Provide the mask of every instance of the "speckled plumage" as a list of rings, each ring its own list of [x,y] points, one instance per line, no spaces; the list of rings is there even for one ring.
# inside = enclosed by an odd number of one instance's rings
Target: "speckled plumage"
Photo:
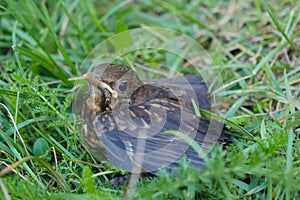
[[[172,169],[176,166],[176,161],[184,155],[196,166],[201,166],[203,161],[187,142],[177,135],[163,133],[167,130],[174,130],[179,131],[187,135],[199,144],[204,150],[208,150],[210,145],[214,145],[215,141],[219,140],[220,136],[224,139],[221,123],[202,117],[196,116],[191,102],[193,98],[198,106],[206,109],[210,109],[210,100],[206,97],[207,87],[200,76],[182,76],[169,79],[162,79],[144,82],[140,81],[136,73],[124,65],[106,64],[99,66],[89,75],[93,77],[93,81],[89,80],[89,89],[84,96],[83,111],[83,137],[88,147],[96,158],[100,160],[108,157],[111,162],[118,167],[131,172],[136,164],[146,171],[154,171],[161,167],[168,167]],[[103,82],[113,89],[119,95],[115,97],[106,89],[96,84],[94,80]]]

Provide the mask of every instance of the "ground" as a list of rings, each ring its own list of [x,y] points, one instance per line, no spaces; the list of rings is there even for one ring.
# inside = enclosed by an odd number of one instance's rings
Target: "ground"
[[[300,2],[291,0],[279,1],[274,0],[186,1],[77,1],[59,0],[34,1],[30,0],[22,1],[2,0],[0,4],[0,121],[1,199],[121,199],[125,196],[140,199],[300,199],[299,128],[300,104],[299,99],[300,47]],[[223,83],[212,94],[220,104],[215,113],[219,118],[226,118],[225,124],[233,135],[232,144],[218,145],[211,153],[202,169],[192,169],[184,159],[175,176],[163,169],[157,177],[141,179],[135,190],[121,186],[115,189],[110,182],[113,178],[127,174],[108,163],[95,161],[81,141],[78,120],[72,107],[73,95],[77,90],[74,80],[82,75],[82,63],[95,47],[112,36],[125,31],[145,27],[154,27],[167,28],[189,37],[203,47],[207,56],[200,56],[209,66],[204,73],[218,72]],[[150,69],[157,70],[162,64],[168,68],[159,71],[162,76],[167,71],[193,74],[197,71],[188,67],[187,60],[176,57],[163,50],[145,49],[124,55],[117,60],[131,67],[137,64],[149,63]],[[115,51],[121,51],[127,44],[124,39],[109,39]],[[167,38],[167,34],[158,31],[154,34],[160,38]]]

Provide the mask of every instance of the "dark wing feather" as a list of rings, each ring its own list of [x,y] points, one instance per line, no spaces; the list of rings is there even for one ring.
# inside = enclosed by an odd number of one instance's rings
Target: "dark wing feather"
[[[147,81],[146,83],[153,84],[161,85],[176,89],[179,88],[184,89],[187,94],[185,97],[192,96],[196,96],[196,99],[199,107],[207,109],[211,107],[211,103],[209,97],[207,96],[208,88],[206,83],[201,76],[192,75],[189,75],[185,76],[181,76],[169,79],[160,79]]]
[[[196,117],[191,102],[191,98],[195,97],[201,106],[209,106],[209,99],[202,92],[208,90],[198,82],[194,75],[191,79],[186,79],[178,78],[164,84],[155,82],[150,82],[138,88],[132,96],[130,104],[126,107],[118,110],[103,113],[94,120],[96,132],[101,133],[98,137],[104,144],[110,161],[116,166],[132,172],[133,164],[140,164],[145,171],[154,171],[161,167],[168,166],[172,168],[176,166],[176,161],[184,155],[196,166],[202,165],[203,161],[184,139],[172,134],[165,134],[165,130],[174,130],[179,131],[187,135],[202,146],[203,150],[209,150],[210,146],[214,144],[220,134],[220,130],[222,130],[222,124],[202,117]],[[202,93],[197,96],[192,93],[193,88],[198,88],[195,90]],[[175,87],[179,85],[185,87]],[[190,80],[189,84],[185,81]],[[110,120],[108,124],[106,120]],[[213,123],[213,130],[211,127]]]

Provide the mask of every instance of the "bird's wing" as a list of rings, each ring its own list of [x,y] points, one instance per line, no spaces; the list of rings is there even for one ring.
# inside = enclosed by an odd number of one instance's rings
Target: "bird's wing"
[[[192,75],[189,75],[185,76],[179,76],[174,78],[168,79],[164,79],[150,80],[144,83],[148,84],[152,84],[164,86],[171,88],[173,88],[176,93],[177,88],[181,90],[184,89],[187,94],[183,97],[192,97],[196,99],[199,107],[207,109],[211,107],[211,103],[207,93],[208,93],[208,89],[207,84],[203,79],[201,76]]]
[[[95,132],[103,134],[98,134],[99,139],[104,143],[110,161],[115,165],[125,170],[132,171],[134,165],[139,165],[146,171],[154,171],[161,167],[168,166],[173,169],[177,160],[184,155],[196,166],[200,166],[203,161],[187,141],[177,135],[163,133],[167,130],[175,130],[183,133],[202,146],[204,150],[209,150],[209,147],[216,142],[222,129],[222,124],[200,117],[196,117],[191,104],[191,100],[185,88],[177,88],[175,94],[175,90],[166,85],[158,87],[158,83],[149,83],[142,86],[133,94],[131,103],[126,107],[108,112],[103,113],[97,117],[94,122]],[[219,127],[218,131],[215,127]]]

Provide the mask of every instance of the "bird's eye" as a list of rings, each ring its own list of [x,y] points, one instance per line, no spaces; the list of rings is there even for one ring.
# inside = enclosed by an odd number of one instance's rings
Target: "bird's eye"
[[[126,81],[122,81],[119,85],[119,87],[118,85],[119,90],[124,91],[126,90],[128,86],[128,82]]]

